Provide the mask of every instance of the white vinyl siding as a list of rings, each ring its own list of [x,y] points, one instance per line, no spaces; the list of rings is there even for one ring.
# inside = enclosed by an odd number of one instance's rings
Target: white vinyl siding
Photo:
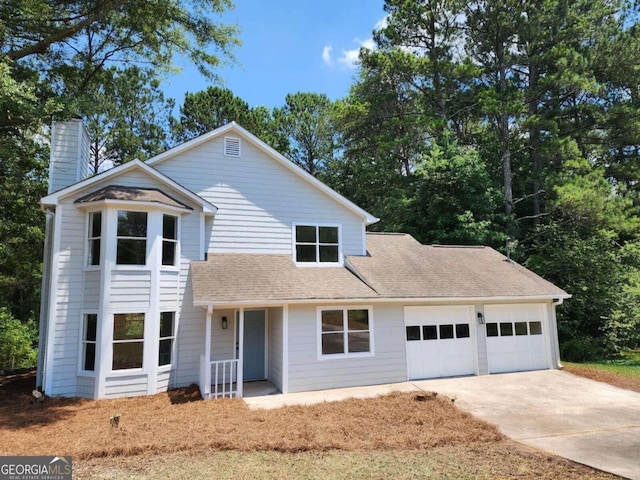
[[[269,308],[267,313],[268,321],[268,340],[269,344],[268,349],[269,354],[268,373],[268,379],[280,390],[282,390],[282,377],[283,339],[283,310],[280,306],[276,308]]]
[[[247,141],[243,142],[242,157],[236,158],[223,156],[223,138],[217,138],[158,164],[153,166],[219,208],[212,226],[207,229],[208,247],[209,252],[265,253],[290,254],[292,250],[292,225],[296,223],[341,225],[343,255],[363,255],[363,219],[279,164]]]
[[[84,255],[86,238],[86,214],[76,209],[72,204],[64,203],[57,207],[56,215],[63,226],[58,233],[59,237],[58,253],[54,252],[54,261],[57,260],[58,276],[50,303],[53,313],[50,317],[52,338],[50,339],[51,351],[49,355],[53,363],[46,368],[54,376],[49,379],[51,389],[45,392],[48,395],[77,396],[77,374],[79,353],[79,341],[83,317],[82,313],[84,296],[84,273],[85,259]]]
[[[156,391],[159,392],[163,392],[167,390],[172,387],[171,383],[172,379],[172,372],[168,371],[158,372]]]
[[[130,375],[107,377],[105,387],[105,398],[128,397],[144,395],[147,395],[148,381],[146,374],[133,374]]]
[[[77,378],[77,394],[76,396],[84,398],[94,398],[95,379],[94,377],[82,376]]]
[[[317,305],[289,305],[289,336],[288,340],[289,358],[289,392],[296,392],[335,388],[380,384],[406,381],[406,364],[403,311],[402,305],[381,304],[373,306],[374,327],[375,331],[373,350],[376,354],[366,357],[343,357],[332,359],[318,359],[317,324]]]
[[[84,271],[84,309],[89,310],[94,310],[98,309],[100,301],[100,291],[101,287],[100,278],[101,272],[96,270]]]
[[[111,279],[111,284],[110,299],[111,309],[115,311],[124,311],[128,310],[133,311],[140,311],[148,309],[151,301],[151,289],[150,285],[151,279],[151,273],[148,271],[136,271],[114,270]]]

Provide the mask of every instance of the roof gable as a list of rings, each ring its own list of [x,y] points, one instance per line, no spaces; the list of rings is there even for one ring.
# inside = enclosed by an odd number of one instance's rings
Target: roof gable
[[[236,123],[232,122],[173,148],[146,161],[146,165],[156,165],[221,136],[232,133],[239,136],[249,142],[272,159],[301,178],[309,184],[319,190],[332,199],[357,215],[363,218],[367,225],[376,223],[379,219],[370,214],[311,175],[245,129]]]
[[[114,180],[133,171],[140,171],[176,192],[177,192],[202,207],[205,214],[213,214],[218,210],[215,206],[160,172],[137,159],[113,168],[107,171],[76,183],[43,197],[40,202],[42,206],[53,206],[58,205],[59,201],[83,190],[87,189],[96,184]]]

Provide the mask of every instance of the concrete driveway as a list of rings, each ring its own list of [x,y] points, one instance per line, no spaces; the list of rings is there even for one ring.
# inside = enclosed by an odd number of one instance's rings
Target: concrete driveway
[[[244,399],[250,408],[276,408],[287,405],[302,405],[353,398],[366,398],[397,391],[434,391],[456,399],[456,405],[482,419],[497,425],[504,434],[520,442],[598,469],[636,480],[640,480],[640,393],[628,391],[556,370],[541,371],[408,382],[384,385],[254,397]]]
[[[503,433],[515,440],[589,466],[625,477],[640,480],[640,394],[555,370],[540,371],[473,377],[418,381],[412,383],[420,389],[437,392],[456,398],[456,405],[482,419],[497,425]]]

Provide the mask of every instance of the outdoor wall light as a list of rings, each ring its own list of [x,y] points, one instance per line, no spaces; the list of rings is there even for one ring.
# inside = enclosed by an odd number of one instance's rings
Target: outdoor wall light
[[[478,312],[477,315],[479,325],[480,324],[485,324],[485,321],[484,316],[482,312]]]
[[[222,329],[227,329],[228,327],[228,323],[227,318],[228,317],[224,316],[222,317],[221,318],[221,325]]]

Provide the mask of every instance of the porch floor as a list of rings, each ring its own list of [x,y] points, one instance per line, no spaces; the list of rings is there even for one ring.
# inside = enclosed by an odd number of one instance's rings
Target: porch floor
[[[281,393],[279,389],[268,380],[263,380],[261,381],[251,381],[243,383],[243,397],[260,397],[273,395]],[[222,397],[223,385],[219,383],[218,388],[219,393]],[[211,386],[211,393],[213,397],[216,387],[216,386],[215,384]],[[227,393],[230,388],[227,383],[224,387]],[[235,381],[232,386],[234,392],[237,388]],[[228,393],[223,396],[228,397]]]
[[[243,383],[243,397],[254,397],[274,395],[280,393],[277,387],[267,380],[263,380],[261,381],[252,381]]]

